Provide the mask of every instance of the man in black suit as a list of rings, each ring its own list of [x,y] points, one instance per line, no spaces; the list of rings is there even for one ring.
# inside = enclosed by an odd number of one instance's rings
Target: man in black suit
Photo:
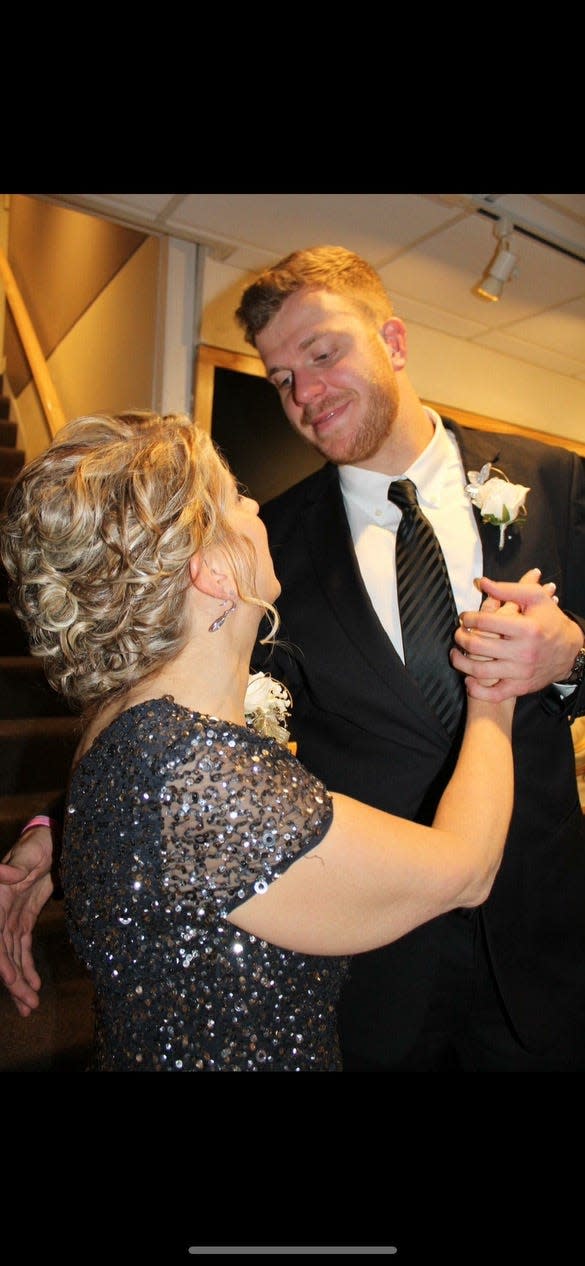
[[[262,507],[281,588],[281,644],[268,661],[255,662],[288,684],[294,699],[292,730],[300,760],[330,787],[396,813],[427,823],[451,769],[458,739],[451,739],[404,664],[393,562],[400,510],[388,500],[389,481],[410,477],[443,548],[458,610],[465,613],[451,656],[452,667],[473,678],[472,691],[519,694],[515,720],[516,807],[503,862],[490,897],[480,911],[456,911],[422,926],[387,948],[355,957],[342,1004],[341,1029],[347,1071],[557,1071],[585,1069],[585,826],[578,795],[570,722],[585,709],[585,465],[577,455],[553,445],[458,426],[423,406],[406,375],[406,333],[374,269],[344,248],[324,247],[293,253],[247,287],[236,315],[249,342],[258,350],[290,423],[326,460],[322,468]],[[474,576],[513,582],[534,566],[556,586],[556,599],[527,600],[512,637],[503,617],[480,612]],[[526,517],[511,517],[507,528],[484,517],[468,493],[490,477],[508,479],[526,493]],[[491,633],[492,659],[476,658]]]

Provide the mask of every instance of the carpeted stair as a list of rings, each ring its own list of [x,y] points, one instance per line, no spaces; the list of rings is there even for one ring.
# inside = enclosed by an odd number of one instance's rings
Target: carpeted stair
[[[6,573],[0,564],[0,857],[4,856],[18,836],[21,827],[33,814],[59,812],[78,733],[78,723],[62,698],[48,686],[40,663],[29,655],[23,631],[8,603]],[[20,1018],[4,986],[0,982],[0,1071],[84,1071],[92,1030],[91,989],[84,970],[76,959],[65,934],[62,901],[55,899],[48,902],[37,923],[34,942],[35,960],[43,981],[40,1008],[27,1019]],[[25,452],[17,447],[17,424],[10,417],[10,399],[2,393],[2,380],[0,376],[0,507],[12,482],[25,460]]]

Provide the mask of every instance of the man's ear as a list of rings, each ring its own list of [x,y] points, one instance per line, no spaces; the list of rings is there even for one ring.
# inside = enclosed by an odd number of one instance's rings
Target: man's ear
[[[189,570],[191,583],[199,592],[222,601],[226,601],[230,595],[228,591],[228,576],[209,564],[200,552],[196,552],[189,561]]]
[[[393,369],[397,371],[405,367],[407,359],[407,334],[405,325],[399,317],[392,317],[385,322],[382,328],[382,338],[389,348]]]

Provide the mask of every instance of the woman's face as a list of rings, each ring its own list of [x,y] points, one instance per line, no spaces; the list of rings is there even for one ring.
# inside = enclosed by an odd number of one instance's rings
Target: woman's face
[[[247,537],[253,545],[256,556],[256,590],[259,597],[272,603],[280,596],[281,586],[275,574],[265,526],[259,515],[259,505],[257,501],[240,493],[234,481],[231,503],[227,511],[226,516],[232,528],[238,535]]]

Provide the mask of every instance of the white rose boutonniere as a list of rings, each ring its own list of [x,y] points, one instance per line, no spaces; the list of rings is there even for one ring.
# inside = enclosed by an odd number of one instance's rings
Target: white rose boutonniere
[[[266,674],[259,672],[250,675],[244,702],[244,709],[247,722],[261,735],[274,738],[284,746],[289,742],[289,732],[285,723],[292,704],[292,700],[290,694],[284,685]]]
[[[530,488],[519,484],[512,484],[503,472],[488,462],[478,471],[467,471],[469,482],[465,490],[473,504],[479,509],[483,520],[499,527],[500,531],[499,550],[503,549],[506,530],[512,522],[527,516],[525,500]],[[490,477],[492,469],[497,477]]]

